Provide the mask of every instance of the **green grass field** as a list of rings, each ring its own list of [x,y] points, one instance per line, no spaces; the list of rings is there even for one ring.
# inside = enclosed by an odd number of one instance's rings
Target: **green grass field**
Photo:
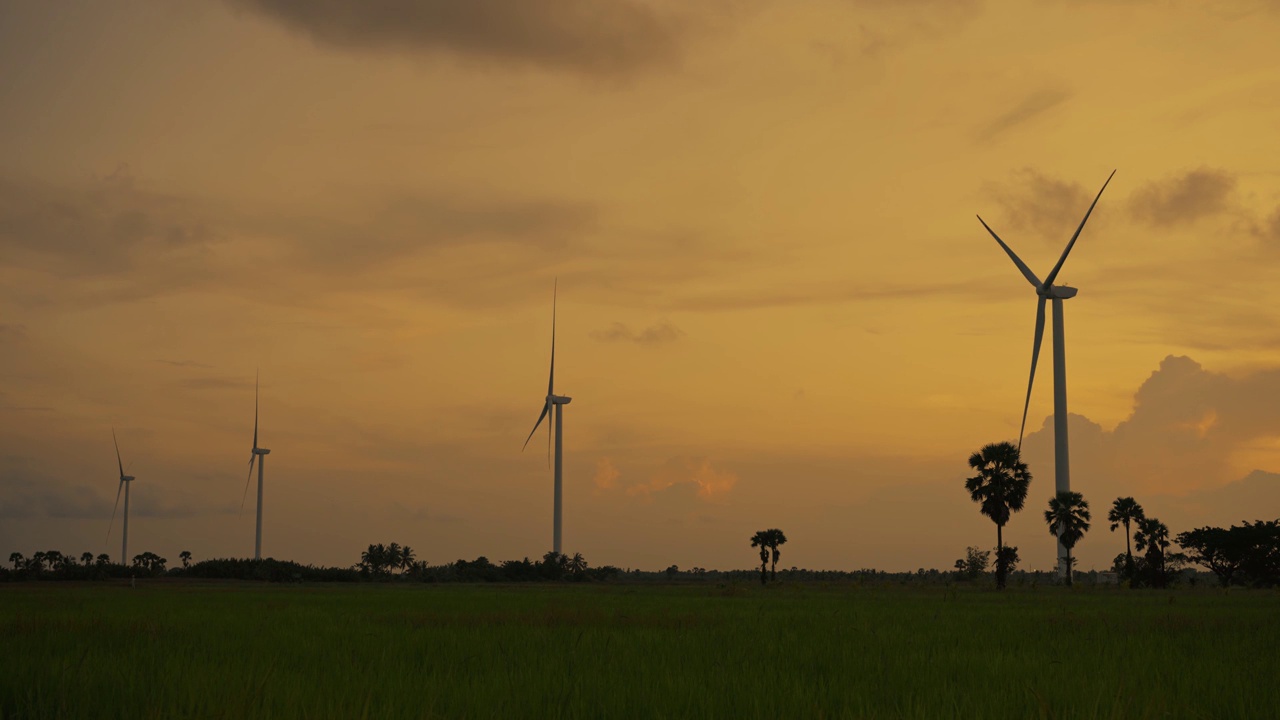
[[[1052,588],[995,590],[896,587],[569,585],[470,586],[452,585],[275,585],[152,581],[131,589],[125,584],[34,583],[0,586],[0,718],[631,718],[782,718],[863,717],[992,718],[1267,718],[1280,714],[1280,592],[1196,590],[1164,592]]]

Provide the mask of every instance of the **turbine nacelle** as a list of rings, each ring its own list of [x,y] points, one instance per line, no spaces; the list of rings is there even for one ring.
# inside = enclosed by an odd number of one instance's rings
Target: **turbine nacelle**
[[[271,452],[269,449],[261,448],[255,448],[252,450],[252,454],[261,456],[269,454]]]
[[[122,481],[120,482],[129,482],[134,480],[136,478],[133,476],[121,476],[120,480]]]
[[[557,396],[559,395],[548,395],[546,399],[549,404],[558,405],[566,405],[570,403],[573,398],[566,396]]]
[[[1076,296],[1078,292],[1078,288],[1062,285],[1052,285],[1040,288],[1036,290],[1038,296],[1050,299],[1068,299]]]

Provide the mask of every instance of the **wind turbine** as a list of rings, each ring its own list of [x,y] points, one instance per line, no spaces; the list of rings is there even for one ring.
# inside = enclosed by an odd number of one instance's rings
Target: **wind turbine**
[[[265,456],[272,452],[268,449],[258,447],[258,378],[256,374],[255,379],[255,419],[253,444],[244,494],[242,498],[242,512],[244,507],[250,481],[252,477],[254,464],[256,459],[258,468],[257,507],[255,545],[254,560],[261,560],[263,484]]]
[[[129,493],[129,485],[136,478],[126,475],[123,465],[114,428],[112,430],[114,443],[117,456],[119,472],[119,482],[117,496],[108,530],[107,539],[109,538],[115,515],[119,507],[120,498],[122,490],[124,497],[124,505],[121,560],[121,565],[128,565],[127,547],[128,537]]]
[[[1019,438],[1019,448],[1023,437],[1033,382],[1044,331],[1046,302],[1052,299],[1053,307],[1054,414],[1055,446],[1055,491],[1059,493],[1070,490],[1069,458],[1068,441],[1063,301],[1077,295],[1077,288],[1053,284],[1066,259],[1107,185],[1115,173],[1114,169],[1100,190],[1056,264],[1042,282],[1000,237],[978,216],[979,221],[1009,256],[1017,267],[1034,288],[1038,298],[1036,324],[1028,386]],[[1058,573],[1063,577],[1070,570],[1067,566],[1067,549],[1058,541]]]
[[[571,398],[554,394],[555,332],[556,300],[558,282],[553,288],[553,319],[550,372],[547,393],[542,410],[522,449],[526,448],[533,435],[549,413],[554,411],[555,436],[554,468],[553,550],[557,554],[562,554],[562,434],[563,406],[571,403]],[[551,441],[551,427],[549,423],[548,428],[548,451],[550,457]]]

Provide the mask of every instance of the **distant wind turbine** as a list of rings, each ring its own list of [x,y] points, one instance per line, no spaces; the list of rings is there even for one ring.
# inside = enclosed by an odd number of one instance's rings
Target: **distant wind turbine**
[[[1115,173],[1114,169],[1095,198],[1057,263],[1042,282],[1001,238],[978,216],[979,221],[1009,256],[1020,271],[1035,289],[1038,299],[1036,324],[1028,385],[1019,438],[1019,448],[1022,441],[1036,368],[1044,330],[1046,301],[1053,301],[1054,416],[1055,444],[1055,489],[1058,494],[1070,491],[1069,455],[1068,441],[1063,301],[1077,295],[1077,288],[1053,284],[1066,259],[1107,185]],[[1059,540],[1058,547],[1058,570],[1060,575],[1067,573],[1068,551]]]
[[[254,464],[257,460],[258,474],[256,530],[254,560],[261,559],[263,493],[263,484],[265,456],[272,452],[268,449],[258,447],[258,379],[255,375],[255,419],[253,444],[244,494],[242,498],[242,512],[244,507],[250,481],[252,477]]]
[[[553,551],[558,554],[562,554],[562,477],[563,457],[562,432],[563,406],[571,402],[571,397],[555,395],[554,390],[556,297],[558,290],[558,281],[553,288],[553,319],[550,372],[547,393],[542,410],[522,449],[526,448],[533,435],[549,413],[554,411],[555,438],[554,465]],[[551,432],[551,425],[548,424],[548,451],[550,456]]]
[[[119,472],[119,480],[117,496],[108,530],[107,539],[109,540],[110,533],[114,523],[115,514],[119,507],[120,497],[123,490],[124,505],[122,537],[121,565],[128,565],[127,547],[128,539],[129,493],[129,486],[135,477],[126,475],[123,465],[115,432],[112,427],[113,440],[117,456]]]

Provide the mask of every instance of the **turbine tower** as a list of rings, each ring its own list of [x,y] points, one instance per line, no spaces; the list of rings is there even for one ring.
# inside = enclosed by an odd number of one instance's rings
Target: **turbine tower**
[[[126,475],[123,465],[114,428],[112,428],[113,440],[117,456],[119,472],[119,482],[117,496],[107,536],[108,541],[114,521],[115,514],[119,507],[120,498],[122,490],[124,497],[124,505],[121,558],[120,563],[127,566],[128,562],[127,550],[128,536],[129,496],[129,486],[135,477]]]
[[[242,504],[241,513],[243,510],[249,485],[253,472],[254,463],[257,462],[258,472],[256,528],[254,559],[261,560],[263,489],[264,468],[265,456],[271,453],[269,449],[258,447],[258,379],[255,375],[255,419],[253,444],[244,494],[242,498]]]
[[[1070,491],[1069,453],[1068,439],[1063,301],[1077,295],[1077,288],[1053,284],[1066,259],[1103,192],[1114,175],[1114,169],[1091,205],[1058,261],[1042,282],[1000,237],[978,216],[980,222],[1008,255],[1023,275],[1033,286],[1038,297],[1036,323],[1028,386],[1019,438],[1019,449],[1022,441],[1033,383],[1044,330],[1046,301],[1053,301],[1054,416],[1055,446],[1055,493]],[[1067,549],[1058,541],[1058,574],[1063,577],[1069,570],[1067,563]]]
[[[553,551],[558,554],[562,554],[562,481],[563,455],[562,434],[563,406],[571,402],[571,397],[554,395],[555,337],[556,296],[558,291],[558,283],[553,288],[553,319],[550,372],[547,393],[542,410],[522,449],[526,448],[533,435],[549,412],[554,412],[555,437],[554,450],[554,496],[553,519]],[[548,451],[550,457],[551,445],[551,425],[548,424]]]

